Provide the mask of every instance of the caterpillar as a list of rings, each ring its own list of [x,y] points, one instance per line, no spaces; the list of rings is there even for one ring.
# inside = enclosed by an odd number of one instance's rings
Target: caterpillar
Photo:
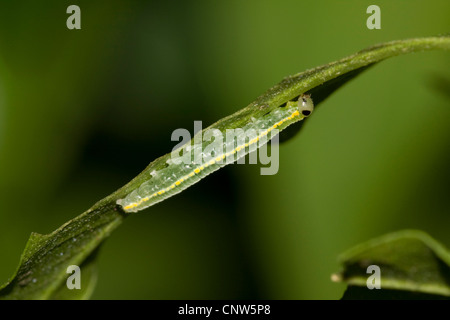
[[[192,141],[196,141],[194,137],[191,142],[181,147],[179,151],[183,153],[188,153],[188,161],[183,162],[166,156],[154,161],[165,162],[164,166],[150,172],[147,180],[143,182],[122,199],[117,200],[117,204],[127,213],[135,212],[145,209],[178,193],[199,181],[206,176],[227,164],[238,160],[253,150],[260,147],[266,143],[277,133],[291,124],[310,116],[314,109],[314,105],[310,96],[304,94],[298,97],[298,101],[288,101],[284,104],[266,113],[258,113],[253,117],[246,117],[245,122],[241,124],[241,133],[230,141],[225,141],[220,148],[213,148],[207,153],[202,152],[202,158],[198,162],[189,157],[197,151],[207,149],[212,144],[202,143],[193,144]],[[221,135],[225,137],[228,126],[236,130],[235,125],[243,115],[238,112],[220,121],[199,133],[200,134],[209,129],[214,129],[212,136],[216,138]],[[247,132],[255,133],[249,138],[242,136]],[[264,112],[265,108],[258,108]]]

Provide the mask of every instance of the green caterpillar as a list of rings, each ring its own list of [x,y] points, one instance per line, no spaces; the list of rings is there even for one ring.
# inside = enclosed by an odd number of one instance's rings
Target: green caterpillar
[[[260,147],[270,140],[269,134],[280,131],[291,124],[302,120],[313,112],[314,108],[313,101],[309,95],[301,95],[297,102],[291,101],[266,113],[248,120],[241,126],[242,132],[254,132],[255,134],[248,140],[237,138],[238,144],[235,140],[223,142],[222,147],[213,149],[210,153],[204,154],[200,162],[192,160],[187,162],[174,161],[180,159],[168,159],[164,168],[152,171],[149,178],[124,198],[116,201],[125,212],[136,212],[142,210],[178,193],[192,185],[211,173],[226,165],[243,157],[256,147]],[[217,134],[226,135],[227,123],[236,123],[241,116],[239,112],[221,120],[211,127],[215,127]],[[204,148],[203,143],[197,144],[186,144],[177,151],[194,152]]]

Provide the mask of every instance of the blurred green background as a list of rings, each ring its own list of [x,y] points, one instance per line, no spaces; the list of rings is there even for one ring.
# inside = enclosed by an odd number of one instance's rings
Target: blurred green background
[[[136,176],[150,161],[170,151],[176,143],[169,139],[175,128],[193,129],[193,120],[202,120],[205,126],[244,107],[285,76],[336,60],[376,43],[405,38],[436,35],[450,31],[450,4],[447,0],[411,1],[258,1],[17,1],[0,2],[0,284],[13,274],[31,231],[48,234]],[[345,286],[330,282],[330,274],[338,270],[337,255],[353,245],[388,232],[408,228],[421,228],[449,247],[450,243],[450,164],[449,52],[427,52],[391,59],[373,67],[323,102],[297,136],[280,146],[280,172],[274,176],[261,176],[257,165],[230,165],[176,196],[129,218],[106,242],[100,251],[98,284],[93,299],[340,299]],[[66,29],[67,7],[73,3],[81,6],[81,30]],[[366,8],[373,3],[381,7],[381,30],[368,30]]]

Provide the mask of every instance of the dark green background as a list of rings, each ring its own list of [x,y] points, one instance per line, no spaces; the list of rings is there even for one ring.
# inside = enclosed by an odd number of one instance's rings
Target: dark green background
[[[15,269],[30,232],[49,233],[134,177],[153,159],[170,151],[176,143],[169,139],[174,128],[193,129],[193,120],[202,120],[207,125],[244,107],[284,77],[343,57],[376,43],[405,38],[436,35],[450,31],[450,3],[446,0],[414,1],[207,1],[18,1],[0,2],[0,282],[5,282]],[[179,195],[129,218],[107,241],[100,252],[98,285],[93,299],[215,299],[219,298],[340,299],[345,286],[330,282],[330,274],[340,269],[335,259],[340,252],[369,238],[403,228],[420,228],[445,244],[450,245],[450,165],[449,52],[428,52],[392,59],[375,66],[323,102],[297,136],[280,147],[280,172],[274,176],[261,176],[257,165],[229,165]],[[82,30],[66,29],[66,8],[73,3],[81,6]],[[366,29],[366,8],[373,3],[381,7],[381,30]]]

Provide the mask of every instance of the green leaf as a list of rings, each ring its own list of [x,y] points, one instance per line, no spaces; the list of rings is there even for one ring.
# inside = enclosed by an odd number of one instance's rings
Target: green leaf
[[[99,251],[97,248],[79,267],[82,271],[81,284],[81,289],[75,289],[69,290],[65,282],[52,294],[51,299],[56,300],[84,300],[89,299],[93,292],[95,288],[97,281],[98,276],[97,259],[97,255]]]
[[[450,297],[450,252],[442,245],[425,233],[417,230],[405,230],[382,236],[359,245],[342,254],[339,258],[340,262],[343,266],[343,270],[338,274],[333,275],[332,279],[336,281],[342,281],[348,284],[349,288],[343,298],[398,298],[410,299],[439,298]],[[374,289],[369,290],[366,283],[372,272],[367,273],[367,268],[372,265],[379,266],[381,290]]]
[[[166,164],[166,160],[170,157],[170,153],[153,161],[144,171],[122,188],[99,202],[90,209],[76,218],[68,222],[52,233],[47,235],[32,234],[21,257],[18,268],[11,280],[0,289],[0,299],[44,299],[74,297],[85,298],[88,294],[63,293],[66,280],[69,275],[66,272],[68,265],[75,265],[82,266],[86,261],[115,228],[119,226],[126,216],[116,209],[116,201],[123,198],[147,180],[150,172],[163,168]],[[372,65],[387,58],[413,52],[441,49],[450,50],[450,36],[438,36],[389,42],[368,48],[341,60],[288,77],[259,97],[253,103],[230,116],[220,120],[209,127],[224,128],[236,128],[247,122],[253,117],[259,117],[306,92],[310,92],[316,106],[344,83]],[[85,274],[90,274],[93,269],[87,270],[81,269],[82,279],[96,278]],[[92,268],[92,264],[84,265]],[[90,288],[94,287],[88,284]]]
[[[314,99],[314,103],[315,109],[327,98],[335,91],[354,78],[375,64],[375,63],[350,71],[339,76],[333,79],[327,81],[321,85],[315,87],[308,91]],[[305,121],[301,121],[285,129],[280,135],[280,142],[284,142],[294,137],[301,129]]]
[[[445,296],[408,291],[400,290],[389,289],[373,290],[368,290],[367,287],[352,286],[348,286],[341,300],[449,300],[450,298]]]
[[[115,205],[104,205],[103,202],[111,202],[108,197],[83,214],[65,224],[51,234],[43,235],[33,233],[30,237],[20,260],[18,269],[12,279],[0,291],[0,299],[38,299],[87,298],[92,293],[96,278],[95,259],[96,250],[102,242],[122,221],[124,216],[114,209]],[[66,287],[66,280],[71,275],[67,273],[67,268],[72,265],[78,265],[81,269],[82,287],[80,291],[70,290]]]

